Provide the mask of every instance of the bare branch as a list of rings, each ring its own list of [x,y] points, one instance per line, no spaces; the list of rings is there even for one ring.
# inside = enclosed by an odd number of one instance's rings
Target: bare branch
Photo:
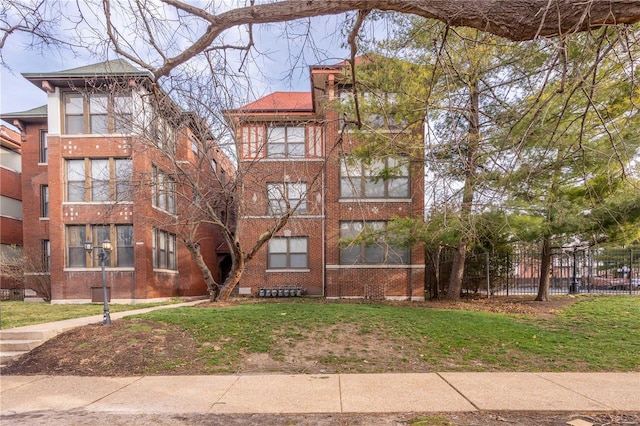
[[[217,15],[213,15],[177,0],[161,0],[166,4],[195,15],[209,22],[209,27],[201,37],[179,54],[164,61],[163,65],[153,71],[156,77],[166,76],[174,68],[207,49],[223,31],[241,25],[281,22],[316,16],[335,15],[351,11],[381,10],[412,14],[441,21],[451,26],[465,26],[474,28],[513,40],[527,40],[542,36],[550,36],[568,32],[584,31],[598,26],[618,24],[628,24],[640,21],[640,2],[624,0],[590,1],[586,3],[569,0],[529,0],[525,1],[497,0],[492,1],[456,0],[403,1],[399,0],[329,0],[323,1],[289,0],[234,9]],[[550,19],[546,12],[552,7],[561,12],[557,19]]]

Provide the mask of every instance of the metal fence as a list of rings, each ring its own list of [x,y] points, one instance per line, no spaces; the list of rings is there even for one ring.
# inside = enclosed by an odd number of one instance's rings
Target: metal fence
[[[2,288],[0,291],[0,301],[23,301],[24,299],[25,293],[24,289],[20,288],[7,288],[9,289]]]
[[[603,293],[640,295],[640,248],[622,248],[618,249],[571,246],[552,249],[550,273],[549,294]],[[520,246],[499,253],[479,252],[467,254],[465,261],[465,271],[463,281],[463,294],[468,296],[475,295],[502,295],[537,294],[541,268],[541,252],[539,248],[528,246]],[[428,253],[425,277],[425,290],[428,295],[435,296],[436,291],[445,292],[450,275],[453,258],[453,251],[444,250],[438,253]]]

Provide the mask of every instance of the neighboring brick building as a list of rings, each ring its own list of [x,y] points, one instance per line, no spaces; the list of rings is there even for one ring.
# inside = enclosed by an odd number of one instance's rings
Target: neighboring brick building
[[[369,167],[348,157],[358,142],[351,131],[342,132],[340,115],[334,105],[348,84],[344,77],[345,62],[332,66],[311,66],[312,92],[276,92],[235,110],[228,111],[228,117],[236,128],[236,138],[240,147],[238,172],[244,180],[238,234],[245,248],[249,249],[266,229],[275,229],[282,212],[296,210],[288,221],[247,265],[239,286],[240,294],[258,294],[262,287],[303,286],[309,295],[323,295],[330,298],[424,299],[424,253],[418,248],[411,250],[395,247],[382,241],[371,244],[361,243],[344,246],[344,242],[356,237],[364,228],[383,229],[393,217],[423,218],[424,190],[422,163],[400,156],[380,158]],[[398,173],[387,180],[368,178],[386,166],[397,166]]]
[[[47,105],[30,111],[2,114],[0,118],[17,126],[22,131],[22,180],[24,236],[24,249],[40,253],[44,269],[50,272],[53,303],[102,301],[100,266],[97,257],[100,243],[108,237],[114,249],[107,260],[107,281],[112,301],[127,302],[183,296],[206,295],[207,290],[200,272],[180,238],[178,228],[183,207],[182,198],[176,196],[175,164],[195,164],[199,140],[192,130],[193,117],[188,114],[170,117],[166,114],[167,105],[152,101],[152,75],[133,67],[125,61],[117,60],[59,72],[22,74],[25,78],[47,93]],[[209,226],[200,228],[198,239],[203,257],[218,282],[223,279],[220,265],[226,254],[217,252],[223,241],[216,228]],[[231,164],[219,150],[211,150],[210,166]],[[96,248],[89,254],[84,250],[83,243],[91,240]],[[215,174],[216,170],[200,170],[202,175]]]
[[[20,254],[22,246],[23,237],[21,171],[21,145],[20,134],[1,124],[0,129],[0,261]],[[15,288],[18,283],[6,276],[0,275],[0,288]]]

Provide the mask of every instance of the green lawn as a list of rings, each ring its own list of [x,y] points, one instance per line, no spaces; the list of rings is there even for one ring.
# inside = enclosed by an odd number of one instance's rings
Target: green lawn
[[[199,362],[210,366],[209,372],[232,372],[238,369],[239,354],[268,354],[276,360],[290,356],[313,357],[316,362],[341,372],[370,372],[395,370],[389,363],[397,364],[397,372],[406,366],[424,363],[428,371],[640,371],[640,297],[585,297],[565,309],[555,318],[543,319],[517,315],[414,307],[390,306],[386,304],[349,303],[280,302],[245,304],[219,308],[182,308],[152,312],[138,316],[145,319],[176,325],[192,334],[200,346],[200,352],[193,355]],[[393,349],[393,355],[377,359],[381,347]],[[327,350],[323,342],[344,342],[339,350],[335,346]],[[295,353],[300,344],[313,348],[300,354]]]
[[[103,304],[57,304],[21,302],[11,301],[2,301],[0,304],[0,328],[4,329],[81,317],[103,314]],[[120,312],[130,310],[141,309],[149,307],[174,303],[179,303],[183,300],[178,299],[168,302],[129,305],[131,304],[115,304],[109,305],[110,312]]]
[[[454,371],[640,371],[640,297],[581,297],[575,303],[566,307],[555,317],[545,319],[531,316],[460,310],[435,309],[428,304],[348,303],[308,299],[273,300],[216,306],[174,308],[136,315],[122,320],[110,340],[100,341],[97,350],[118,343],[124,351],[148,351],[146,371],[152,374],[209,374],[253,371],[250,362],[265,362],[259,371],[288,373],[323,372],[352,373]],[[102,313],[102,305],[53,305],[16,302],[1,302],[2,328]],[[192,336],[196,347],[180,352],[180,340],[162,346],[163,338],[176,330],[186,337]],[[111,305],[113,312],[146,307],[150,305]],[[138,317],[151,322],[140,323]]]

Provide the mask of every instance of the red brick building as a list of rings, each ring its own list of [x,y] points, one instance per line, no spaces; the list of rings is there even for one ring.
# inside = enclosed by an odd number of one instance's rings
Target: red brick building
[[[192,131],[193,118],[187,114],[177,118],[167,113],[171,101],[158,102],[153,93],[151,75],[133,67],[125,61],[117,60],[59,72],[22,74],[25,78],[46,92],[47,105],[29,111],[2,114],[0,118],[17,126],[22,131],[22,179],[24,238],[24,249],[40,253],[44,270],[50,272],[52,303],[102,301],[100,265],[98,259],[99,246],[105,238],[111,241],[113,250],[106,260],[107,283],[112,301],[121,302],[147,301],[172,297],[206,295],[207,290],[200,272],[180,238],[181,213],[184,208],[175,172],[176,164],[187,167],[198,162],[197,145],[213,143]],[[204,259],[219,283],[223,279],[220,265],[226,255],[215,250],[223,245],[220,233],[212,226],[202,226],[198,232],[197,239]],[[229,161],[220,150],[211,149],[210,167],[198,171],[205,176],[220,173],[213,164],[229,166]],[[83,243],[90,240],[94,246],[92,253],[84,250]]]
[[[22,221],[21,148],[20,134],[3,125],[0,128],[0,259],[17,256],[21,253],[23,239],[22,235],[23,225]],[[0,275],[0,288],[13,288],[18,284],[8,277]]]
[[[331,298],[424,299],[424,256],[422,250],[396,247],[382,240],[355,242],[364,229],[382,231],[393,217],[422,218],[424,199],[423,167],[420,161],[413,162],[408,156],[392,155],[376,159],[369,164],[357,160],[349,154],[360,143],[351,131],[343,131],[339,113],[335,105],[342,91],[348,90],[347,80],[343,78],[346,63],[333,66],[315,66],[310,68],[312,92],[276,92],[228,113],[228,117],[235,127],[239,158],[238,171],[244,181],[238,232],[244,247],[251,247],[265,230],[274,229],[283,213],[294,212],[287,222],[247,265],[239,286],[239,294],[259,294],[261,288],[304,287],[308,295],[321,295]],[[394,167],[398,172],[388,179],[377,179],[380,169]]]

